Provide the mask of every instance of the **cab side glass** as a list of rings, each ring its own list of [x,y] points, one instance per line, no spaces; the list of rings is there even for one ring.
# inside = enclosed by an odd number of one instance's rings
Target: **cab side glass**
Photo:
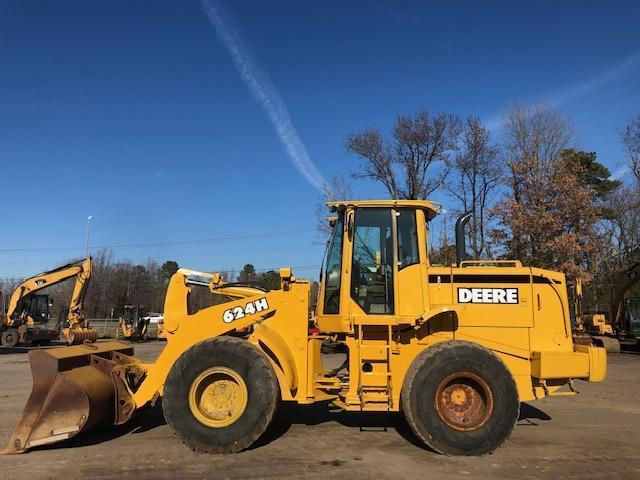
[[[325,286],[323,312],[325,314],[335,314],[339,313],[340,288],[341,280],[341,259],[343,239],[343,226],[344,212],[342,212],[337,220],[335,224],[333,235],[327,256],[325,270]]]
[[[416,218],[415,210],[403,209],[399,209],[397,217],[398,245],[398,269],[400,270],[411,265],[419,263],[418,244]]]

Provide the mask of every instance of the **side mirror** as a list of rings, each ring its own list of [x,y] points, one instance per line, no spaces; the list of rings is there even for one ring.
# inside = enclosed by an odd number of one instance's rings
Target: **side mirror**
[[[347,224],[347,233],[349,241],[353,241],[354,225],[354,216],[353,212],[348,213]]]

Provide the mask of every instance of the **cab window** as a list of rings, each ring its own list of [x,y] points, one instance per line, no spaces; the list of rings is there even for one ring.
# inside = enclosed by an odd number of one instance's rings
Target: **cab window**
[[[335,225],[332,238],[329,245],[329,249],[327,253],[326,262],[324,270],[325,283],[323,314],[335,314],[339,313],[340,290],[341,278],[341,262],[343,238],[343,222],[344,212],[341,213]]]
[[[376,209],[364,208],[355,211],[353,245],[353,256],[351,280],[351,296],[367,314],[392,314],[394,301],[393,278],[393,248],[391,214],[391,209]]]
[[[411,265],[419,263],[417,231],[415,210],[405,209],[401,209],[397,211],[398,252],[398,271]]]

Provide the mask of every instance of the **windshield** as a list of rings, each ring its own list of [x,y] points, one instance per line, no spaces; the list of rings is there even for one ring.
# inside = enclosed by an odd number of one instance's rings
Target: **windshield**
[[[343,234],[343,225],[344,211],[341,211],[336,222],[325,260],[324,271],[324,276],[325,284],[323,314],[337,314],[339,311],[340,285],[341,281],[341,258]]]

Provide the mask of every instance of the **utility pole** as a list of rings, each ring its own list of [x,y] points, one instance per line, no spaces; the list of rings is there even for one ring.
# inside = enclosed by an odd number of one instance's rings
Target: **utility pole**
[[[86,259],[89,255],[89,249],[90,233],[90,229],[91,221],[92,221],[94,217],[93,215],[89,215],[87,218],[86,240],[86,244],[85,257]]]

